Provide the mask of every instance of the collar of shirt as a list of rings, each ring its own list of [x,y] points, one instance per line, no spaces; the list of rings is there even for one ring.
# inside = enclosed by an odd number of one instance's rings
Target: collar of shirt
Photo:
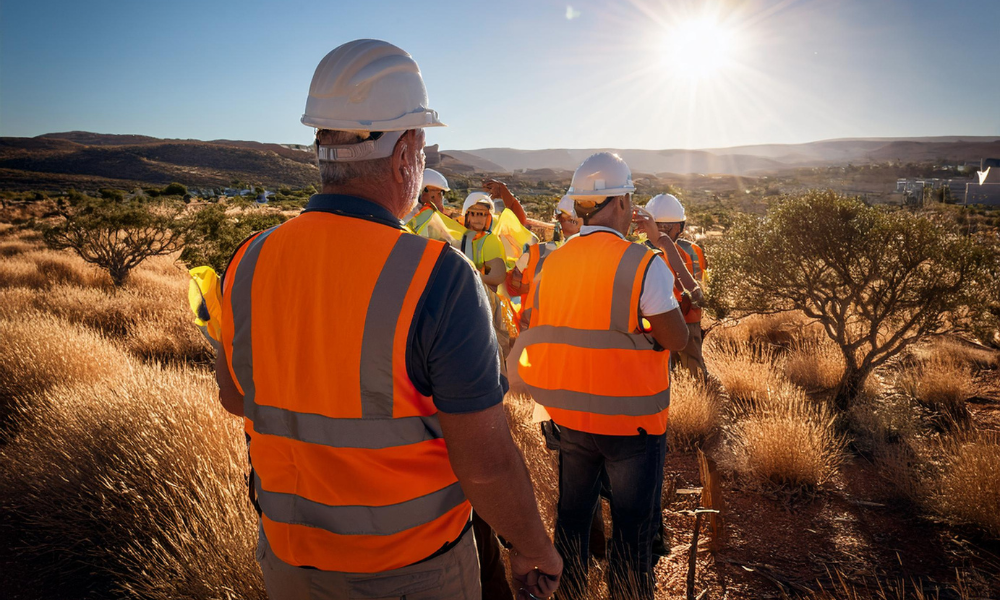
[[[618,231],[610,227],[602,226],[583,225],[577,235],[582,236],[598,232],[609,232],[614,234],[620,238],[625,239],[625,236]]]
[[[399,229],[403,228],[402,222],[398,219],[386,208],[371,201],[349,195],[333,194],[316,194],[311,196],[306,207],[302,212],[326,212],[338,215],[363,219],[390,226]]]

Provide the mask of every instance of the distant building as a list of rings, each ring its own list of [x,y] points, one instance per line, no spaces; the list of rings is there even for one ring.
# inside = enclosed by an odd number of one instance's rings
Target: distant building
[[[972,205],[978,204],[990,206],[1000,206],[1000,159],[984,159],[982,163],[986,169],[978,172],[978,180],[967,184],[965,194],[965,205]]]

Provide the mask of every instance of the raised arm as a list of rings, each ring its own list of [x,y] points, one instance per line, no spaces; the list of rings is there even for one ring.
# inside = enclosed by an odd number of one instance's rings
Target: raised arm
[[[488,179],[483,181],[483,189],[490,194],[492,198],[501,198],[506,208],[510,209],[515,215],[523,226],[527,226],[527,216],[522,206],[519,201],[509,190],[505,184],[497,180],[492,179]]]

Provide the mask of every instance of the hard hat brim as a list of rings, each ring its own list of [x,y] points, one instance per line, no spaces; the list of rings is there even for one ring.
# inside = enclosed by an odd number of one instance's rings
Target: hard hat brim
[[[303,114],[300,120],[303,125],[320,129],[347,131],[403,131],[413,129],[431,127],[443,127],[448,126],[440,121],[436,111],[428,109],[421,112],[408,113],[396,119],[381,121],[363,121],[323,119]]]

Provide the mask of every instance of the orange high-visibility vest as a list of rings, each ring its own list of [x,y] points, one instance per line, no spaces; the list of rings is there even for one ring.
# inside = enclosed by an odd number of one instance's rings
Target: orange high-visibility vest
[[[676,242],[676,246],[680,251],[681,256],[684,260],[689,271],[698,283],[702,283],[704,270],[707,266],[703,250],[696,244],[687,240],[679,238]],[[700,323],[702,316],[702,309],[692,304],[688,310],[684,313],[685,323]]]
[[[532,284],[533,310],[529,329],[521,334],[519,344],[523,349],[518,361],[518,373],[536,402],[546,407],[552,419],[561,426],[589,433],[611,435],[637,435],[641,429],[652,435],[665,433],[669,406],[669,382],[668,353],[657,347],[651,337],[640,333],[639,303],[645,274],[656,254],[642,245],[631,243],[611,233],[594,232],[571,239],[546,258],[544,271]]]
[[[531,294],[529,293],[531,284],[540,272],[545,261],[549,254],[561,245],[553,242],[541,244],[532,244],[528,246],[529,261],[522,274],[521,285],[523,292],[520,296],[521,300],[520,318],[521,328],[526,328],[530,322],[533,302]]]
[[[380,223],[313,210],[258,235],[236,252],[225,278],[223,342],[231,372],[244,397],[245,424],[263,533],[277,557],[291,565],[345,572],[380,572],[419,562],[459,538],[472,512],[452,469],[432,399],[417,392],[407,373],[406,356],[409,332],[416,308],[445,244],[413,235]]]

